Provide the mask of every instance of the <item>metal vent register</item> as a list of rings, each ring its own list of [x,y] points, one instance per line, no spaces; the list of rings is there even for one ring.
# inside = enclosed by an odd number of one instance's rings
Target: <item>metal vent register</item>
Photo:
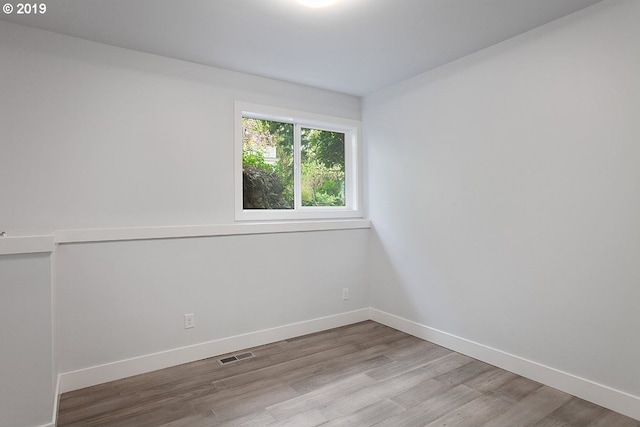
[[[243,353],[229,356],[219,359],[218,358],[218,363],[222,365],[224,365],[242,360],[255,357],[255,355],[251,352],[247,352]]]

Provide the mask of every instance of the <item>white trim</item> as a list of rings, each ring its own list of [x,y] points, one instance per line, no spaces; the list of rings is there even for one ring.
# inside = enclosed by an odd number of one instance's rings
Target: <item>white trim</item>
[[[294,210],[292,213],[296,213],[301,209],[302,205],[301,187],[302,185],[302,172],[301,170],[302,164],[301,145],[301,127],[300,123],[294,122],[293,126],[294,126],[293,134],[294,138],[293,145],[293,149],[294,187]],[[255,211],[250,209],[248,213],[258,212],[257,213],[263,212],[259,210]],[[247,218],[243,210],[241,218],[243,219]],[[236,197],[243,198],[243,195],[236,195]],[[236,216],[236,220],[240,217]]]
[[[249,209],[243,210],[241,214],[236,217],[237,224],[241,224],[245,222],[256,221],[262,221],[307,220],[318,220],[322,218],[324,220],[337,219],[361,219],[362,215],[360,212],[343,207],[302,207],[298,210],[289,209],[287,210],[281,209],[263,210],[259,209],[253,210]]]
[[[235,111],[241,115],[244,113],[249,117],[260,119],[274,120],[289,123],[293,123],[298,122],[303,125],[313,126],[323,129],[335,131],[347,131],[355,127],[359,127],[361,122],[356,120],[321,114],[299,111],[267,105],[237,101],[235,103]]]
[[[56,244],[92,242],[140,240],[203,237],[262,234],[322,231],[357,229],[364,229],[371,228],[371,220],[358,219],[356,220],[335,220],[296,222],[271,222],[232,224],[189,226],[147,227],[127,228],[88,229],[58,230],[54,234]]]
[[[243,124],[242,120],[243,114],[244,104],[235,101],[234,108],[234,156],[233,160],[234,170],[234,218],[237,219],[237,213],[243,211],[244,204],[242,194],[243,196],[243,166],[242,162],[243,154]]]
[[[550,386],[573,395],[633,418],[640,420],[640,397],[629,394],[612,388],[530,360],[460,337],[372,308],[370,310],[372,320],[417,337],[426,340],[501,368]]]
[[[47,253],[53,252],[55,248],[53,235],[44,235],[42,236],[10,236],[0,237],[0,255],[26,254],[33,253]]]
[[[62,393],[160,369],[250,348],[320,331],[364,321],[369,319],[369,308],[358,310],[315,319],[207,342],[119,361],[60,374],[60,393]]]

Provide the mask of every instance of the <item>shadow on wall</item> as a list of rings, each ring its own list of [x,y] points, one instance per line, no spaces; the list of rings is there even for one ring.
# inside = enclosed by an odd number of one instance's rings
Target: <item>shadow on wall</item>
[[[446,248],[456,251],[459,246],[441,242],[448,236],[437,233],[423,233],[422,236],[410,235],[412,231],[393,226],[388,229],[377,228],[374,223],[371,230],[369,244],[369,279],[371,308],[426,326],[455,333],[466,324],[477,324],[477,319],[470,318],[468,313],[460,309],[461,305],[477,297],[474,293],[467,291],[467,296],[457,282],[460,273],[470,261],[462,261],[461,265],[450,266],[441,252]],[[413,242],[412,247],[406,242]]]
[[[406,278],[403,278],[401,273],[398,269],[398,265],[394,260],[390,252],[384,244],[380,234],[376,227],[372,224],[369,240],[369,278],[371,307],[382,311],[402,317],[412,319],[416,319],[418,314],[417,306],[412,302],[412,297],[408,292],[405,282]]]

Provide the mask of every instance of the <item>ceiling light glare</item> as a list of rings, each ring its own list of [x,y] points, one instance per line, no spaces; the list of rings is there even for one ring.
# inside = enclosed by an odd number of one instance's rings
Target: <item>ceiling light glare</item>
[[[315,8],[320,8],[329,6],[337,2],[337,0],[297,0],[299,3],[305,6]]]

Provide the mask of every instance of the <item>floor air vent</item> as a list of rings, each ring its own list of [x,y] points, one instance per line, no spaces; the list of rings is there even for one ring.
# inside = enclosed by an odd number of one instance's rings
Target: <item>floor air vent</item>
[[[242,360],[255,357],[255,355],[251,352],[244,352],[246,353],[242,353],[222,358],[218,360],[218,364],[224,365]]]

